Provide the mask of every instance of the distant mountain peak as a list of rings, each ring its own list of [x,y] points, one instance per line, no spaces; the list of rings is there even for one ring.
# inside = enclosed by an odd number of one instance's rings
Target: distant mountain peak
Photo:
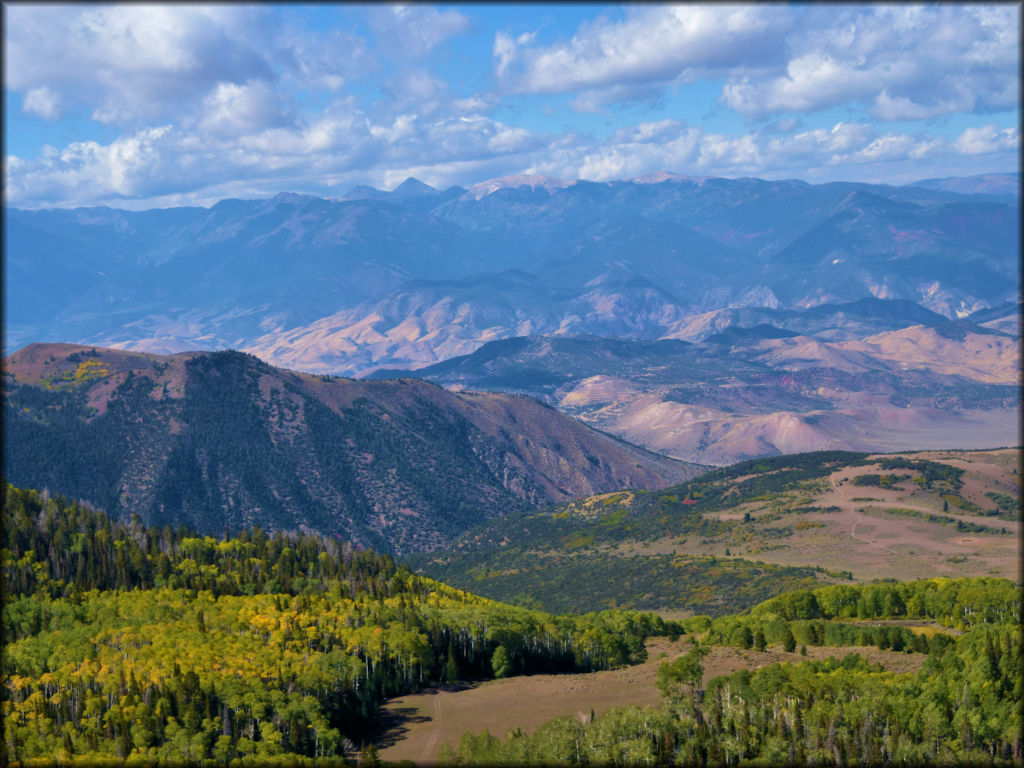
[[[437,193],[437,189],[415,178],[416,177],[408,177],[397,187],[392,191],[407,190],[427,191]]]
[[[291,192],[280,192],[270,199],[271,204],[301,205],[311,201],[316,201],[322,199],[315,196],[301,193]]]
[[[662,183],[666,181],[679,182],[688,182],[700,185],[708,179],[713,177],[703,176],[688,176],[663,170],[631,178],[629,181],[638,184],[655,184]]]
[[[517,174],[493,179],[475,184],[470,187],[467,193],[472,199],[478,200],[501,189],[512,188],[529,187],[532,191],[542,187],[550,194],[557,190],[567,188],[575,185],[578,181],[572,180],[560,179],[537,174]]]
[[[362,199],[368,196],[378,196],[383,194],[380,190],[368,185],[358,185],[351,188],[343,195],[341,199],[348,200]]]
[[[413,177],[408,177],[398,186],[390,192],[389,197],[395,200],[407,200],[412,198],[433,197],[442,194],[441,191]]]
[[[363,199],[389,201],[404,201],[416,198],[424,198],[433,197],[443,194],[441,191],[413,177],[407,177],[403,182],[390,191],[382,190],[366,185],[357,185],[349,190],[342,199],[349,201]]]

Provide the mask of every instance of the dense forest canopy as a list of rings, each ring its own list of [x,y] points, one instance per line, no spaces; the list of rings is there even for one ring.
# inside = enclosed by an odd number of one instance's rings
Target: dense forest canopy
[[[8,760],[135,757],[143,762],[223,760],[250,755],[334,758],[366,739],[382,700],[432,681],[560,671],[589,671],[636,661],[644,655],[644,637],[679,629],[652,614],[609,612],[579,616],[555,616],[496,603],[412,574],[386,556],[309,535],[268,535],[258,528],[217,539],[181,527],[146,528],[136,519],[124,525],[80,504],[6,486],[3,576],[8,589],[4,607],[5,747]]]
[[[122,524],[79,503],[6,486],[2,563],[4,584],[4,755],[9,764],[64,762],[211,763],[231,762],[336,763],[360,750],[372,762],[370,741],[383,700],[437,682],[537,673],[592,671],[640,661],[649,635],[684,636],[691,650],[659,667],[663,706],[614,709],[588,721],[560,717],[529,734],[513,729],[504,738],[470,733],[440,758],[460,764],[777,764],[781,762],[844,764],[1018,763],[1022,758],[1020,588],[1001,578],[943,579],[818,587],[779,595],[738,614],[670,622],[651,614],[621,611],[559,616],[497,603],[414,574],[388,557],[322,537],[245,530],[214,539],[183,527],[146,527],[137,518]],[[715,678],[702,690],[702,659],[711,646],[795,648],[811,646],[873,646],[893,652],[928,654],[919,671],[896,675],[858,655],[770,666]]]

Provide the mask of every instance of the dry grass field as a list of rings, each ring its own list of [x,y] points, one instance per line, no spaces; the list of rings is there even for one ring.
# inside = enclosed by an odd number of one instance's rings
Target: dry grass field
[[[648,659],[645,663],[622,669],[585,674],[524,676],[462,685],[444,685],[388,701],[384,708],[382,729],[376,741],[380,758],[386,761],[410,760],[420,766],[434,763],[442,743],[456,748],[463,732],[485,730],[502,739],[515,727],[529,733],[556,716],[589,717],[592,709],[596,715],[613,708],[631,705],[656,705],[662,700],[655,684],[658,666],[690,650],[690,642],[684,638],[673,643],[663,637],[648,640]],[[806,657],[770,646],[763,652],[716,646],[704,660],[704,684],[714,677],[744,669],[756,669],[771,663],[844,656],[855,651],[897,673],[915,671],[926,658],[922,654],[889,652],[872,647],[808,647]]]
[[[888,488],[852,485],[855,476],[887,471],[870,465],[840,469],[818,484],[808,484],[807,490],[764,502],[754,501],[711,516],[727,519],[765,518],[767,527],[792,530],[786,536],[771,540],[753,532],[746,538],[699,539],[694,536],[682,542],[669,538],[644,546],[629,543],[629,552],[677,552],[681,554],[742,557],[787,566],[818,566],[831,571],[849,571],[856,582],[888,577],[903,580],[940,576],[953,577],[991,576],[1019,579],[1021,521],[973,514],[948,503],[938,491],[923,489],[910,478]],[[985,492],[994,492],[1015,498],[1021,497],[1020,449],[1011,448],[985,451],[930,451],[905,454],[907,458],[945,463],[964,470],[961,498],[986,510],[995,506]],[[964,532],[951,525],[886,511],[894,509],[911,510],[926,514],[935,514],[992,528],[993,532]],[[821,507],[821,512],[796,512],[796,507]],[[891,470],[895,474],[914,475],[911,471]]]

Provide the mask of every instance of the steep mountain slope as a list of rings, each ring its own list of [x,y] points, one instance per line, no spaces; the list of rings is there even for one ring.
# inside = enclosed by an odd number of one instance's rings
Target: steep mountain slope
[[[189,353],[168,357],[70,345],[36,344],[5,359],[4,473],[8,481],[83,498],[117,515],[140,514],[146,522],[160,524],[184,521],[205,532],[258,524],[271,529],[319,531],[396,552],[439,547],[474,522],[507,512],[622,487],[663,487],[697,472],[693,466],[658,456],[598,432],[520,395],[452,394],[422,380],[364,382],[299,374],[271,367],[239,352]]]
[[[820,303],[813,298],[851,300],[870,294],[880,298],[911,298],[949,316],[976,311],[1009,275],[1005,262],[994,254],[1014,252],[1020,239],[1019,214],[1014,208],[998,203],[947,204],[925,207],[860,190],[850,194],[831,217],[799,237],[769,259],[765,280],[782,302],[791,305]]]

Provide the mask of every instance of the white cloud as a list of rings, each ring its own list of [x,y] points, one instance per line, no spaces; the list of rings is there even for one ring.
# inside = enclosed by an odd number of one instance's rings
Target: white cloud
[[[518,54],[518,47],[516,41],[510,36],[500,31],[496,33],[494,43],[492,47],[492,56],[496,60],[495,67],[496,76],[503,79],[511,64],[516,60]]]
[[[894,97],[889,94],[888,90],[884,90],[875,97],[872,112],[881,121],[921,120],[959,112],[972,112],[976,101],[976,96],[968,91],[962,89],[957,96],[927,106],[916,103],[904,96]]]
[[[754,119],[786,112],[809,112],[854,103],[863,104],[871,116],[882,121],[917,120],[960,112],[980,112],[1013,108],[1018,100],[1019,41],[1013,32],[1019,25],[1019,7],[887,5],[843,10],[831,18],[817,17],[787,38],[789,57],[784,71],[730,76],[720,97],[724,105]]]
[[[290,189],[325,194],[349,177],[359,183],[416,168],[425,180],[449,180],[458,168],[488,172],[507,163],[525,165],[550,145],[549,138],[481,116],[431,118],[419,112],[402,113],[385,122],[374,122],[349,99],[340,101],[319,118],[308,122],[268,127],[264,114],[276,115],[259,83],[245,87],[228,84],[218,87],[207,101],[206,116],[189,130],[167,126],[139,131],[106,144],[78,141],[61,150],[51,148],[35,159],[8,157],[4,190],[9,204],[24,207],[114,204],[151,199],[172,200],[177,204],[216,199],[217,189],[232,195],[245,188],[247,195]]]
[[[967,128],[953,143],[958,152],[967,155],[979,155],[1000,152],[1020,152],[1020,136],[1019,129],[1015,128],[999,129],[994,123],[976,128]]]
[[[493,49],[496,73],[511,92],[562,93],[580,90],[587,91],[576,100],[581,110],[595,110],[601,103],[648,96],[651,84],[666,84],[677,79],[696,78],[697,74],[715,69],[775,60],[782,55],[783,34],[793,21],[787,9],[767,6],[684,6],[630,6],[623,21],[613,22],[603,17],[581,26],[571,40],[545,47],[533,45],[533,36],[513,40],[508,34],[497,32]],[[642,93],[624,87],[641,84],[649,86]]]
[[[340,91],[348,79],[361,76],[378,68],[377,62],[369,53],[366,41],[362,37],[337,28],[324,32],[289,28],[283,31],[275,43],[276,49],[271,58],[274,64],[282,68],[290,85],[302,89],[320,88],[333,92]]]
[[[701,79],[724,79],[720,102],[726,107],[758,121],[789,112],[813,112],[856,103],[875,119],[889,121],[926,119],[958,112],[981,112],[1013,109],[1019,104],[1019,5],[900,5],[812,7],[722,4],[630,6],[623,20],[614,22],[602,17],[580,26],[571,39],[544,46],[497,32],[492,52],[496,76],[506,91],[514,93],[576,93],[572,106],[581,111],[600,111],[603,104],[652,99],[652,91]]]
[[[258,49],[263,35],[253,17],[260,12],[236,6],[197,6],[125,5],[112,7],[63,5],[14,5],[6,7],[5,62],[6,89],[18,91],[47,88],[65,100],[92,105],[97,121],[129,127],[174,118],[195,107],[206,93],[219,82],[243,83],[251,79],[272,79],[274,72]]]
[[[758,79],[745,78],[728,83],[723,87],[722,100],[725,105],[738,112],[758,117],[783,112],[808,112],[867,96],[878,83],[872,73],[850,68],[831,56],[818,53],[812,53],[788,61],[786,75],[766,83]]]
[[[455,10],[440,11],[425,5],[384,5],[371,8],[369,15],[371,25],[389,56],[398,57],[420,58],[428,54],[441,43],[453,36],[465,33],[469,29],[470,23],[467,17]]]
[[[456,99],[451,103],[456,113],[463,115],[468,114],[477,114],[491,110],[497,105],[498,100],[493,94],[476,94],[462,99]]]
[[[60,115],[60,96],[48,87],[44,86],[27,91],[22,103],[22,109],[26,112],[32,113],[47,120],[56,120]]]
[[[276,93],[267,83],[260,81],[250,81],[241,85],[223,82],[218,84],[203,101],[203,114],[199,124],[200,130],[215,135],[228,137],[245,135],[266,128],[280,126],[286,122],[285,112]]]
[[[390,187],[411,174],[437,186],[468,185],[487,178],[517,173],[535,173],[600,181],[633,177],[664,170],[691,175],[803,178],[812,181],[845,179],[896,183],[934,176],[937,166],[954,174],[1017,168],[1020,131],[988,125],[966,129],[955,141],[914,133],[884,132],[867,123],[839,122],[832,127],[787,132],[757,131],[735,135],[708,132],[677,120],[648,121],[615,132],[601,143],[572,134],[546,136],[479,115],[432,118],[410,111],[383,122],[373,122],[349,99],[309,124],[255,128],[240,136],[204,131],[201,124],[192,132],[165,126],[139,131],[105,145],[82,141],[60,149],[48,148],[37,159],[7,157],[5,192],[9,203],[20,207],[94,205],[163,200],[170,204],[193,204],[229,195],[269,195],[284,189],[331,195],[337,187],[371,180]],[[223,104],[246,98],[235,89],[226,89]],[[970,165],[969,158],[982,157],[986,166]]]
[[[21,160],[13,167],[8,166],[5,193],[12,201],[24,197],[29,199],[52,198],[71,204],[87,200],[98,193],[109,198],[129,197],[148,193],[154,183],[159,184],[163,170],[163,146],[171,131],[169,126],[148,129],[105,145],[90,141],[71,143],[62,152],[49,147],[36,162]]]
[[[572,38],[550,45],[538,43],[539,32],[496,33],[492,53],[499,86],[494,92],[455,93],[424,57],[469,26],[463,14],[424,6],[380,6],[368,12],[381,44],[399,61],[376,60],[359,34],[335,30],[307,32],[281,26],[270,7],[211,6],[41,6],[16,4],[7,9],[7,86],[25,111],[51,120],[83,106],[124,134],[108,143],[78,142],[31,157],[7,157],[5,188],[12,205],[77,205],[158,199],[185,202],[290,189],[326,194],[339,185],[415,175],[431,183],[468,185],[492,176],[527,172],[602,181],[666,170],[698,175],[826,178],[831,174],[883,178],[923,169],[916,179],[959,168],[1017,168],[1019,130],[1000,128],[987,116],[959,136],[885,130],[868,120],[921,120],[961,111],[984,112],[1018,106],[1017,8],[1002,6],[665,6],[629,5],[620,21],[605,16],[580,27]],[[496,114],[525,115],[537,99],[516,100],[508,92],[563,93],[576,109],[603,112],[613,103],[656,100],[666,88],[709,76],[723,82],[722,103],[748,116],[775,119],[746,131],[710,133],[668,111],[643,110],[636,123],[600,140],[574,133],[543,134]],[[812,129],[791,111],[811,111],[846,106],[844,121]],[[353,80],[369,75],[365,88],[347,91]]]

